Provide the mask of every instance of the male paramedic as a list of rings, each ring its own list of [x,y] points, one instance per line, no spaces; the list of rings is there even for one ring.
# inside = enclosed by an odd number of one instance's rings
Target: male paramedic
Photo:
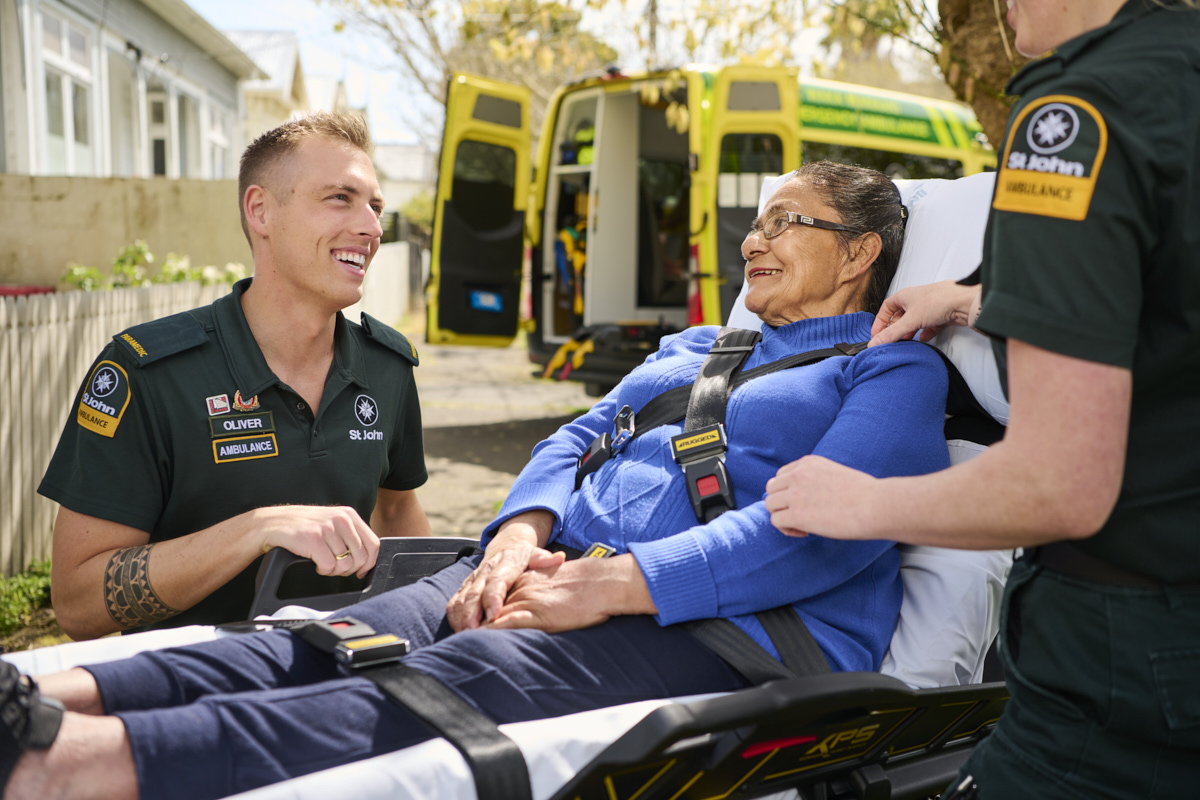
[[[412,371],[417,352],[397,331],[364,314],[360,325],[347,321],[340,310],[361,300],[365,274],[380,243],[383,201],[369,154],[370,136],[361,118],[317,112],[267,132],[245,149],[239,175],[242,225],[251,247],[255,273],[214,304],[128,329],[113,337],[87,373],[39,492],[61,504],[53,534],[52,595],[57,618],[68,635],[80,640],[119,631],[244,619],[252,603],[255,575],[261,556],[278,546],[313,560],[322,575],[363,575],[375,564],[379,536],[430,535],[430,526],[413,490],[425,482],[420,416]]]

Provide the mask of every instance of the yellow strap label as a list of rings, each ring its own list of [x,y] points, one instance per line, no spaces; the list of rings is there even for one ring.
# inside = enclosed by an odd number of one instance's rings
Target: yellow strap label
[[[676,452],[680,452],[720,441],[720,434],[718,430],[712,430],[700,433],[685,439],[681,439],[674,442]]]

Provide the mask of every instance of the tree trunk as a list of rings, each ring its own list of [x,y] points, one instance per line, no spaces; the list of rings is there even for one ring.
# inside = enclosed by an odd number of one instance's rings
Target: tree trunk
[[[1015,98],[1004,94],[1004,87],[1013,74],[1030,60],[1017,52],[1013,44],[1014,34],[1005,21],[1006,7],[1004,0],[938,0],[938,7],[943,35],[940,63],[947,82],[957,97],[971,105],[988,139],[999,152],[1003,146],[1002,139],[1010,109]]]

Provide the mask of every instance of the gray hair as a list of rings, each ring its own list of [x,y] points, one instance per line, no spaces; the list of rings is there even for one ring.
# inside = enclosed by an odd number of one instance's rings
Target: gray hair
[[[849,256],[852,242],[864,233],[873,232],[879,235],[882,242],[881,252],[871,267],[864,309],[875,314],[883,302],[898,265],[903,239],[907,211],[903,208],[899,191],[894,183],[880,172],[862,167],[826,161],[805,163],[788,178],[803,181],[820,197],[822,202],[836,211],[844,224],[858,232],[834,231],[843,250]]]

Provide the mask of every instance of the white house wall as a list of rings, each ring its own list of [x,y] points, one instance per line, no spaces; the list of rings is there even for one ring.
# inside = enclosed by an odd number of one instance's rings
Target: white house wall
[[[47,62],[42,43],[43,10],[87,33],[90,69],[66,63],[53,69],[88,87],[88,116],[92,169],[74,163],[75,156],[67,156],[67,170],[76,175],[149,177],[152,173],[153,157],[146,99],[147,81],[161,83],[168,97],[166,178],[180,177],[180,95],[186,95],[195,118],[194,127],[182,133],[194,152],[184,177],[229,177],[242,143],[238,77],[203,48],[137,0],[0,0],[2,58],[5,171],[45,175],[50,167],[46,135],[48,116],[46,93]],[[213,136],[210,124],[213,109],[225,118],[224,132]],[[68,149],[76,147],[66,133]],[[214,152],[221,161],[214,169]],[[64,92],[74,85],[68,80]]]

